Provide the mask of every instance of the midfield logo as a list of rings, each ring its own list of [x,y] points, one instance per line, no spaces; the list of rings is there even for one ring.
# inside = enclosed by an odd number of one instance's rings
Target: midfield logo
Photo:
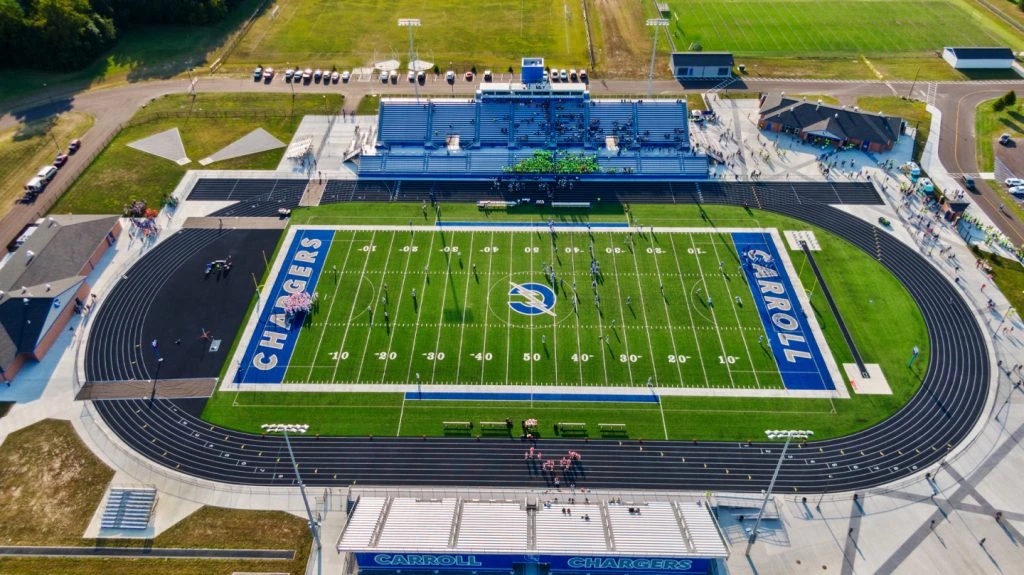
[[[534,283],[517,284],[510,281],[512,287],[508,294],[510,298],[508,304],[512,310],[524,315],[535,315],[546,314],[557,317],[552,309],[556,302],[556,293],[546,284]]]

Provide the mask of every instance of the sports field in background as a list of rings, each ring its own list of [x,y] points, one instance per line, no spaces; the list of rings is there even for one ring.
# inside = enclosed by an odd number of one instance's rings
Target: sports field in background
[[[557,421],[586,421],[596,438],[598,423],[626,423],[631,437],[741,439],[758,436],[764,428],[806,423],[823,436],[841,435],[880,421],[901,407],[915,391],[927,366],[929,347],[921,315],[901,284],[868,255],[826,232],[774,214],[720,206],[633,206],[631,211],[643,225],[705,228],[702,232],[634,237],[633,252],[626,248],[625,233],[594,232],[605,282],[599,286],[605,317],[598,316],[592,297],[580,297],[579,323],[564,297],[554,305],[560,320],[514,317],[509,321],[509,276],[521,272],[544,281],[541,263],[554,263],[560,281],[576,265],[578,292],[590,294],[588,234],[577,232],[560,234],[552,246],[548,232],[435,230],[410,234],[407,223],[433,224],[433,212],[424,217],[419,204],[342,204],[295,211],[293,224],[378,227],[357,232],[335,232],[342,241],[332,248],[319,281],[319,308],[302,331],[283,381],[362,381],[349,392],[337,392],[337,386],[310,383],[299,391],[239,390],[228,383],[209,400],[203,418],[234,428],[256,431],[262,421],[308,422],[313,433],[351,435],[440,435],[443,421],[488,421],[537,417],[547,426]],[[882,365],[894,394],[890,396],[853,396],[848,399],[661,395],[659,404],[528,401],[413,401],[403,392],[359,392],[383,381],[413,381],[462,382],[462,387],[485,392],[499,384],[531,383],[576,386],[583,392],[600,393],[606,381],[634,386],[634,394],[648,393],[647,377],[656,377],[656,390],[699,388],[784,393],[774,358],[758,344],[764,330],[735,266],[720,273],[717,265],[728,244],[725,228],[813,229],[823,249],[815,256],[865,361]],[[474,205],[442,205],[446,220],[499,222],[548,220],[622,224],[626,219],[620,204],[602,204],[587,212],[555,213],[529,207],[508,213],[481,213]],[[802,252],[788,251],[799,283],[811,292],[810,309],[837,364],[851,362],[850,354]],[[701,281],[713,291],[714,318],[695,295]],[[905,363],[914,344],[922,350],[921,360],[910,370]],[[384,305],[390,314],[387,327],[378,306],[371,321],[367,307]],[[663,278],[680,286],[659,297]],[[387,304],[380,303],[382,281],[388,281]],[[745,305],[736,307],[729,293],[742,297]],[[411,288],[417,288],[417,305],[411,299]]]
[[[674,37],[684,44],[677,49],[685,49],[693,42],[699,42],[705,50],[726,50],[747,55],[796,55],[807,57],[841,54],[862,54],[873,55],[939,51],[945,46],[1022,46],[1021,38],[979,8],[958,0],[853,0],[845,2],[822,2],[815,0],[781,0],[763,1],[733,0],[666,0],[673,12],[670,28]]]

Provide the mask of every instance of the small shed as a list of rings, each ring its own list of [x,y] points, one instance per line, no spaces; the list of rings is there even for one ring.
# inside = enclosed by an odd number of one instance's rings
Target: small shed
[[[674,76],[680,80],[721,80],[731,77],[734,63],[733,55],[728,52],[676,52],[671,55],[671,65]]]
[[[1010,69],[1014,61],[1014,54],[1010,48],[1002,47],[945,47],[942,54],[943,59],[956,69]]]

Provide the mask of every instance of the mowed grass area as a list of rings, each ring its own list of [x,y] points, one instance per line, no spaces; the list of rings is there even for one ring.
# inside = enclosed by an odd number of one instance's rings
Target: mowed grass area
[[[137,113],[130,126],[122,130],[54,206],[53,213],[121,213],[124,205],[140,198],[158,209],[162,199],[171,192],[188,169],[275,169],[284,153],[283,148],[214,163],[202,168],[197,162],[257,128],[263,128],[287,145],[304,114],[335,113],[341,106],[343,96],[336,94],[305,94],[299,95],[244,93],[202,94],[193,101],[188,95],[169,95],[155,100]],[[175,127],[180,131],[185,150],[192,163],[184,166],[128,147],[129,143]]]
[[[254,65],[351,68],[394,59],[407,63],[409,52],[408,30],[397,26],[398,18],[420,18],[423,25],[414,31],[419,59],[433,62],[443,70],[451,66],[461,72],[475,65],[481,73],[485,67],[504,72],[510,64],[518,70],[520,57],[533,55],[544,56],[551,64],[566,67],[586,67],[586,40],[581,3],[560,0],[477,0],[473,2],[454,0],[435,0],[428,3],[417,0],[343,0],[332,2],[285,0],[276,4],[280,9],[273,19],[268,12],[255,23],[228,60],[228,68],[242,70]]]
[[[70,141],[82,136],[93,126],[94,120],[90,115],[79,112],[67,112],[44,120],[20,125],[16,128],[0,132],[0,165],[6,167],[0,175],[0,217],[6,214],[18,200],[24,196],[24,186],[43,166],[51,165],[58,151],[58,144],[63,152],[67,154],[67,146]],[[84,159],[72,155],[64,169],[73,169]]]
[[[290,561],[263,561],[65,558],[0,558],[0,571],[6,574],[73,573],[85,575],[150,575],[228,575],[237,571],[304,573],[311,538],[303,520],[283,512],[245,511],[204,507],[152,540],[95,540],[82,537],[114,474],[84,446],[68,421],[45,420],[8,435],[0,449],[0,540],[3,545],[39,545],[184,548],[295,549],[295,558]]]
[[[924,102],[916,100],[908,100],[900,97],[890,96],[883,97],[869,96],[864,96],[857,99],[857,106],[867,112],[882,112],[886,114],[900,117],[911,127],[916,128],[913,156],[915,160],[919,160],[930,133],[931,115],[928,111]]]
[[[978,168],[980,172],[992,172],[994,168],[994,147],[999,145],[998,140],[1003,133],[1009,134],[1020,146],[1024,135],[1024,113],[1022,113],[1022,103],[1020,99],[1013,106],[1009,106],[997,113],[991,105],[1006,92],[995,87],[992,91],[993,99],[981,102],[976,109],[975,120],[976,126],[975,137]]]
[[[927,367],[928,339],[919,311],[899,282],[867,255],[842,240],[816,229],[824,250],[815,254],[860,350],[868,362],[880,362],[894,391],[892,396],[856,396],[847,400],[811,399],[766,399],[711,397],[662,398],[662,405],[609,403],[468,402],[403,401],[401,394],[333,393],[219,392],[208,403],[204,417],[212,422],[256,432],[260,423],[276,418],[308,422],[313,433],[351,435],[438,435],[442,433],[441,421],[495,421],[509,417],[516,421],[535,416],[543,422],[542,432],[556,421],[584,421],[591,425],[591,436],[597,436],[597,423],[626,423],[631,437],[687,439],[694,437],[703,439],[738,440],[759,436],[763,429],[791,424],[795,416],[814,428],[820,437],[843,435],[881,421],[903,405],[916,390]],[[322,378],[333,377],[335,366],[340,378],[368,380],[371,373],[378,379],[390,380],[389,373],[412,372],[407,382],[415,382],[415,373],[420,372],[421,381],[445,381],[453,377],[460,381],[476,380],[485,382],[520,381],[532,378],[539,383],[554,378],[557,367],[559,379],[582,381],[586,384],[604,384],[606,368],[618,378],[637,384],[636,391],[644,394],[646,381],[657,369],[659,385],[707,385],[727,388],[735,385],[756,386],[749,366],[762,364],[748,363],[746,373],[740,374],[742,360],[751,361],[745,351],[726,354],[736,356],[737,364],[719,364],[714,335],[706,349],[706,334],[714,334],[716,323],[698,318],[690,324],[685,299],[691,293],[683,289],[667,289],[669,304],[661,304],[657,284],[646,287],[645,298],[652,299],[639,306],[639,287],[632,297],[636,313],[662,314],[660,324],[648,318],[649,325],[667,324],[668,319],[678,318],[677,330],[653,330],[650,336],[639,327],[622,329],[622,325],[631,325],[620,316],[616,330],[619,339],[607,328],[587,331],[587,337],[576,337],[575,326],[568,324],[555,328],[537,325],[536,331],[526,326],[511,328],[507,320],[506,286],[492,302],[499,301],[504,307],[499,314],[473,311],[473,322],[481,324],[486,321],[489,328],[483,329],[461,323],[467,312],[459,307],[479,296],[471,295],[476,285],[469,253],[477,263],[478,275],[487,271],[481,263],[497,261],[505,251],[502,243],[489,244],[490,237],[478,233],[473,236],[473,250],[464,252],[462,268],[458,268],[458,257],[449,255],[454,270],[463,272],[444,276],[441,287],[448,298],[442,308],[432,303],[433,325],[420,327],[415,348],[418,353],[434,353],[434,362],[424,355],[391,356],[390,351],[409,348],[413,343],[407,329],[397,335],[382,327],[370,328],[364,317],[364,326],[351,326],[359,335],[349,334],[345,349],[352,349],[347,359],[335,362],[327,354],[337,350],[344,335],[344,327],[330,328],[335,332],[324,336],[334,339],[314,353],[323,364],[301,368],[289,373],[315,380],[313,374],[332,370]],[[747,227],[772,226],[781,229],[808,229],[807,225],[775,215],[756,211],[749,213],[735,208],[712,206],[705,208],[709,220],[704,220],[695,206],[647,206],[634,205],[631,209],[643,225],[706,227],[713,225],[724,227]],[[337,205],[308,210],[298,210],[294,215],[294,223],[343,224],[405,224],[411,219],[418,222],[432,221],[432,214],[424,219],[418,205],[382,204]],[[623,207],[616,204],[604,204],[592,213],[583,214],[549,213],[542,209],[527,209],[508,214],[493,213],[486,215],[467,205],[442,205],[442,215],[447,220],[534,220],[545,221],[549,216],[567,220],[624,221]],[[812,290],[811,306],[835,358],[840,364],[851,361],[849,351],[801,253],[789,252],[804,288]],[[638,267],[643,260],[643,270],[652,269],[654,276],[641,276],[643,282],[656,277],[658,267],[669,261],[674,268],[674,257],[668,253],[647,254],[645,241],[637,238],[637,245],[645,249],[635,255]],[[756,317],[749,330],[736,330],[723,338],[731,346],[746,346],[753,351],[754,362],[760,362],[756,332],[759,328]],[[392,317],[413,311],[408,284],[402,297],[398,296],[402,279],[389,280],[389,293],[392,309],[402,306]],[[357,279],[341,273],[339,282],[347,282],[345,292],[351,296],[359,289],[368,290],[371,285],[381,285],[379,274],[366,274]],[[392,254],[392,262],[401,272],[405,267],[405,259],[425,258],[428,254],[445,262],[443,252],[426,251],[400,252],[402,245],[397,244],[400,251]],[[608,267],[632,262],[634,255],[628,252],[617,255],[601,254],[602,272],[609,273]],[[921,346],[924,356],[914,369],[907,369],[906,360],[913,345]],[[340,301],[344,311],[366,316],[366,303],[353,304],[349,297]],[[424,274],[410,265],[407,282],[417,283],[418,293],[422,298]],[[513,257],[517,260],[527,255],[524,245],[516,243],[518,234],[496,233],[512,246],[519,246],[522,251]],[[627,343],[639,349],[637,362],[621,362],[620,357]],[[584,274],[588,267],[589,253],[561,255],[563,266],[583,256]],[[587,321],[596,321],[592,297],[581,301],[581,314],[588,313],[593,316]],[[611,354],[598,339],[599,333],[611,334]],[[601,296],[607,306],[620,305],[624,297],[613,303],[618,294]],[[322,299],[318,317],[337,315],[327,309],[328,301]],[[673,336],[677,351],[686,346],[672,364],[667,357],[672,352]],[[732,302],[727,295],[715,292],[714,298],[724,306]],[[586,362],[572,361],[572,354],[582,352],[591,355]],[[480,253],[480,248],[496,244],[499,248],[497,254]],[[484,352],[485,348],[492,354],[490,361],[484,355],[480,361],[473,354]],[[334,279],[328,271],[321,286],[330,286]],[[676,251],[678,255],[696,260],[709,259]],[[537,247],[544,245],[546,232],[535,238]],[[689,310],[696,311],[703,308],[703,304],[692,301]],[[692,285],[699,277],[683,276],[682,280]],[[373,258],[387,258],[386,253],[378,252],[368,254]],[[617,308],[628,315],[625,319],[633,321],[627,306]],[[395,242],[413,237],[400,232]],[[711,266],[716,274],[718,259],[710,259]],[[373,354],[384,350],[387,354],[382,360]],[[576,351],[564,349],[567,344],[580,346]],[[445,350],[445,359],[437,361],[439,350]],[[766,376],[764,383],[769,385],[778,381]],[[728,284],[743,286],[742,280],[735,279]],[[719,289],[727,282],[718,275]],[[688,357],[684,363],[677,362],[680,354]],[[677,243],[687,235],[672,236]],[[590,285],[582,285],[584,293],[590,292]],[[437,249],[440,234],[433,234]],[[460,358],[461,369],[455,365],[454,358]],[[366,253],[359,251],[360,259],[367,260]],[[703,378],[705,370],[710,374],[706,383]],[[352,362],[361,357],[364,365]],[[609,318],[600,318],[602,327]],[[426,311],[426,300],[419,309]],[[556,337],[559,351],[555,355]],[[366,243],[353,246],[358,250]],[[531,255],[539,260],[540,253]],[[668,240],[662,235],[659,242]],[[433,286],[439,283],[432,277]],[[299,353],[311,354],[308,349]],[[379,313],[376,321],[383,321]],[[902,318],[894,323],[891,318]],[[590,387],[596,392],[601,387]],[[575,324],[574,315],[569,318]],[[745,301],[750,299],[747,291]]]

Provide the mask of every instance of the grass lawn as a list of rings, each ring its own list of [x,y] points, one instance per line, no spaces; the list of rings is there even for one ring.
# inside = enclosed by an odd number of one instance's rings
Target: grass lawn
[[[118,31],[118,40],[110,51],[82,70],[68,73],[58,73],[8,69],[0,78],[0,112],[3,105],[44,90],[64,87],[77,89],[128,82],[184,76],[189,63],[200,75],[208,70],[208,65],[218,57],[231,35],[256,8],[262,0],[242,0],[223,21],[210,26],[146,27]]]
[[[1020,313],[1024,310],[1024,267],[1019,262],[999,257],[989,253],[984,253],[984,258],[992,267],[992,274],[993,280],[1014,308]]]
[[[6,215],[16,201],[24,195],[24,184],[34,176],[41,167],[51,164],[57,152],[57,143],[66,154],[68,142],[81,137],[95,122],[91,116],[78,112],[68,112],[44,120],[20,125],[16,128],[0,132],[0,164],[6,167],[0,175],[0,217]],[[71,156],[65,170],[84,160],[80,157]]]
[[[1021,200],[1015,197],[1008,192],[1003,182],[985,179],[985,181],[989,186],[1000,198],[1002,204],[1004,204],[1006,210],[1010,211],[1019,219],[1024,220],[1024,207],[1021,206]]]
[[[893,96],[885,97],[866,96],[857,98],[857,106],[867,112],[881,112],[903,118],[908,125],[917,129],[915,139],[913,156],[915,160],[919,160],[930,133],[931,114],[927,111],[925,102],[909,100]]]
[[[847,434],[887,418],[913,395],[927,366],[928,342],[920,313],[901,285],[868,255],[823,231],[815,230],[825,249],[816,255],[865,361],[881,363],[895,394],[857,397],[848,400],[719,398],[713,397],[664,398],[661,405],[519,402],[404,402],[400,394],[344,393],[218,392],[207,404],[205,419],[231,427],[257,432],[259,423],[274,418],[309,422],[313,433],[353,435],[439,435],[442,421],[488,421],[537,417],[547,424],[557,421],[588,421],[595,436],[597,423],[626,423],[632,437],[677,438],[743,440],[802,414],[822,437]],[[340,316],[337,310],[316,318],[304,334],[332,339],[321,350],[352,350],[347,364],[332,358],[310,356],[301,339],[286,380],[413,381],[405,371],[421,372],[423,381],[541,382],[555,378],[564,383],[580,377],[589,384],[609,379],[633,381],[640,391],[648,374],[657,371],[660,385],[703,385],[702,376],[721,387],[739,386],[778,386],[759,358],[736,352],[737,365],[748,365],[745,377],[714,363],[713,342],[688,327],[686,306],[659,305],[660,299],[628,305],[649,324],[674,322],[675,330],[636,331],[636,327],[614,330],[617,346],[619,337],[636,347],[637,360],[623,363],[615,353],[608,357],[571,325],[494,329],[496,315],[478,308],[468,324],[461,323],[474,307],[483,308],[469,272],[474,261],[485,274],[495,259],[527,269],[520,234],[464,235],[448,238],[446,246],[464,245],[465,259],[459,275],[455,256],[443,291],[468,306],[456,314],[454,302],[440,308],[421,291],[422,307],[435,315],[430,321],[409,315],[413,306],[388,303],[396,326],[412,320],[429,345],[409,348],[409,342],[396,343],[386,329],[372,329],[366,318],[352,320],[350,342],[343,344],[343,324],[328,329],[316,323]],[[295,211],[293,223],[341,224],[402,223],[423,218],[418,205],[366,204],[329,206]],[[624,222],[622,206],[605,204],[590,214],[550,213],[536,208],[484,215],[471,205],[452,204],[442,207],[446,220],[545,220],[550,217]],[[812,290],[811,306],[838,363],[851,362],[849,351],[801,253],[789,253],[805,288]],[[805,229],[809,226],[761,211],[750,214],[736,208],[707,206],[708,217],[715,225],[735,227],[773,226],[782,229]],[[633,212],[643,224],[707,227],[694,206],[633,206]],[[422,282],[422,261],[404,271],[404,259],[422,258],[435,249],[393,258],[392,295],[398,303],[408,300],[405,275]],[[353,303],[384,278],[380,273],[365,275],[361,273],[342,274],[340,281]],[[734,318],[697,320],[705,327],[738,322],[755,338],[746,348],[757,350],[757,318],[750,324],[745,310]],[[679,351],[686,333],[691,340],[686,363],[665,363],[661,354]],[[391,246],[390,234],[375,238],[372,258],[384,262]],[[480,257],[482,246],[467,247],[477,239],[515,257]],[[906,355],[915,344],[922,348],[924,357],[914,370],[906,369]],[[656,276],[667,272],[652,263],[656,256],[637,257],[636,265]],[[750,337],[744,330],[721,336],[734,348]],[[572,352],[589,354],[586,362],[575,361],[557,345],[578,347]],[[600,255],[606,265],[624,265],[631,256]],[[600,321],[587,305],[581,305],[580,317],[592,323]],[[713,249],[726,247],[705,236],[694,237]],[[608,301],[606,319],[619,311],[619,301]],[[559,255],[561,270],[579,256]],[[377,349],[402,351],[381,361]],[[423,354],[447,351],[446,359],[431,360]],[[481,350],[494,352],[493,360],[475,358]],[[750,378],[751,363],[761,379],[759,383]],[[728,294],[715,292],[716,301],[729,301]],[[707,290],[724,289],[705,279]],[[652,292],[650,285],[635,292]],[[894,325],[892,317],[907,318]],[[893,329],[876,330],[883,323]],[[491,331],[490,344],[482,343]],[[543,344],[535,331],[546,336]],[[476,325],[489,322],[491,329]]]
[[[228,68],[243,70],[254,64],[349,68],[394,59],[407,63],[409,52],[408,30],[397,26],[397,18],[420,18],[423,25],[414,30],[416,49],[420,59],[432,62],[444,69],[450,65],[460,72],[470,68],[504,70],[511,65],[518,70],[520,57],[532,55],[544,56],[550,65],[568,68],[586,67],[586,39],[580,3],[555,0],[522,0],[514,3],[501,0],[479,0],[469,3],[458,0],[394,0],[387,2],[372,0],[343,0],[330,3],[295,0],[276,4],[281,8],[273,20],[268,13],[257,20],[228,60]]]
[[[83,445],[68,421],[46,420],[9,435],[0,449],[0,539],[4,545],[36,545],[209,548],[294,549],[297,556],[291,561],[233,561],[217,560],[0,558],[0,572],[7,574],[61,573],[138,575],[151,574],[228,574],[239,571],[304,573],[311,538],[303,520],[284,512],[230,510],[205,506],[152,540],[97,540],[81,538],[114,474]]]
[[[198,161],[253,130],[262,127],[287,145],[304,114],[323,114],[324,110],[337,111],[342,103],[342,95],[301,94],[292,99],[290,94],[220,94],[200,94],[192,107],[191,98],[185,95],[166,96],[153,101],[136,115],[132,125],[122,130],[54,206],[54,213],[121,213],[124,205],[135,199],[143,199],[149,205],[158,207],[162,198],[171,192],[187,170],[199,168]],[[185,166],[127,147],[131,142],[174,127],[179,128],[186,152],[193,163]],[[211,164],[203,169],[275,169],[285,149],[278,149]],[[234,117],[206,117],[203,113],[241,114]],[[198,114],[186,116],[190,109]]]
[[[380,99],[380,95],[366,95],[361,97],[357,105],[356,114],[361,115],[375,115],[379,112]]]
[[[999,112],[993,111],[992,104],[997,98],[981,102],[976,110],[976,125],[975,136],[978,167],[980,172],[992,172],[994,168],[994,146],[999,145],[997,141],[1002,133],[1008,133],[1019,142],[1024,135],[1024,115],[1022,109],[1021,95],[1018,95],[1018,100],[1016,104]],[[1001,97],[1004,92],[995,88],[992,94]]]

